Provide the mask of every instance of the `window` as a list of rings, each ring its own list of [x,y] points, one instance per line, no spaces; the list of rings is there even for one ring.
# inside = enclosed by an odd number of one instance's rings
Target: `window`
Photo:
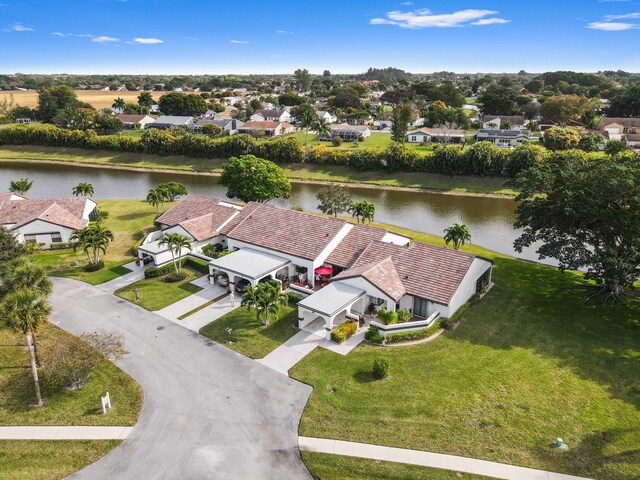
[[[58,232],[56,232],[51,234],[51,242],[55,243],[59,243],[62,242],[62,237],[60,233]]]
[[[34,234],[26,234],[24,235],[25,243],[31,244],[35,244],[36,242],[36,235]]]
[[[414,297],[414,306],[413,311],[414,315],[424,318],[427,318],[428,308],[428,301],[424,299],[418,297]]]
[[[383,299],[371,296],[368,296],[368,302],[369,304],[373,304],[375,306],[379,306],[383,304],[384,302],[384,300]]]

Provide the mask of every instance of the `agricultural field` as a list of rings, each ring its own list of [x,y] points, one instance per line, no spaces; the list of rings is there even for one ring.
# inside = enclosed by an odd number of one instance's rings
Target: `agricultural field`
[[[123,98],[126,102],[137,103],[137,98],[140,92],[136,91],[128,92],[86,90],[76,90],[75,92],[79,100],[90,104],[97,109],[110,108],[116,98]],[[0,91],[0,102],[7,98],[13,97],[14,105],[18,105],[33,108],[37,107],[38,95],[36,90],[30,90],[28,91]],[[164,92],[153,92],[156,99]]]

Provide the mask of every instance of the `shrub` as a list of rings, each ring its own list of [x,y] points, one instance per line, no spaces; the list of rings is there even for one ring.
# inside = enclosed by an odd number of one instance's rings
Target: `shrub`
[[[380,332],[378,328],[374,326],[370,326],[368,331],[365,334],[365,340],[366,340],[372,343],[378,344],[382,344],[385,339],[385,337],[384,336],[380,334]]]
[[[604,150],[606,154],[611,155],[615,155],[624,151],[627,149],[627,145],[626,141],[622,140],[610,140],[605,146]]]
[[[209,267],[208,263],[202,260],[191,257],[187,257],[184,261],[183,264],[190,267],[199,272],[205,274],[209,274]]]
[[[398,315],[396,311],[388,310],[383,306],[377,313],[377,318],[384,322],[385,324],[390,325],[398,323]]]
[[[292,292],[288,292],[288,300],[289,304],[294,305],[296,305],[305,298],[307,298],[305,296],[297,293]]]
[[[150,267],[145,270],[144,275],[147,279],[151,278],[155,278],[163,276],[175,271],[175,269],[172,262],[161,267]]]
[[[49,244],[49,249],[51,250],[55,250],[70,249],[74,247],[74,242],[53,242]]]
[[[296,211],[300,211],[300,212],[304,211],[302,206],[299,204],[295,204],[291,206],[291,210]]]
[[[96,263],[90,263],[86,266],[84,270],[87,272],[94,272],[100,270],[105,267],[104,266],[104,262],[101,260]]]
[[[382,379],[388,376],[389,363],[386,359],[380,358],[376,358],[373,363],[373,369],[372,373],[374,378],[378,379]]]
[[[340,136],[336,136],[332,138],[332,143],[335,147],[339,147],[342,145],[343,141],[342,137]]]
[[[346,321],[332,330],[331,333],[331,339],[335,342],[341,344],[354,334],[356,333],[357,329],[357,323],[353,321]]]
[[[546,130],[543,135],[544,145],[551,150],[564,150],[577,148],[580,141],[580,136],[575,130],[568,128],[563,128],[554,126]]]
[[[174,272],[167,274],[162,280],[168,283],[175,283],[184,280],[188,277],[188,274],[185,272],[178,273]]]
[[[441,321],[437,321],[429,327],[422,329],[413,331],[403,332],[394,333],[386,335],[385,342],[386,344],[390,344],[408,342],[415,341],[430,337],[432,335],[442,328],[441,325]]]
[[[413,316],[413,315],[409,310],[405,309],[397,311],[397,318],[399,323],[405,323],[409,321]]]

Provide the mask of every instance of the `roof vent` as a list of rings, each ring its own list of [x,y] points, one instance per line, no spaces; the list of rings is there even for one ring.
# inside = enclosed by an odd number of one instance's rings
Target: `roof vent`
[[[405,275],[404,279],[407,280],[408,280],[409,276],[407,275]]]

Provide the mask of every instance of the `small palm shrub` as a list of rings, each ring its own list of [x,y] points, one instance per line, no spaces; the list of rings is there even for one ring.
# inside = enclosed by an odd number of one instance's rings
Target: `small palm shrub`
[[[405,323],[409,321],[413,316],[413,315],[409,310],[405,309],[397,311],[397,318],[399,323]]]
[[[374,378],[378,379],[382,379],[388,376],[389,363],[386,359],[380,358],[376,358],[373,363],[373,371],[372,373]]]

